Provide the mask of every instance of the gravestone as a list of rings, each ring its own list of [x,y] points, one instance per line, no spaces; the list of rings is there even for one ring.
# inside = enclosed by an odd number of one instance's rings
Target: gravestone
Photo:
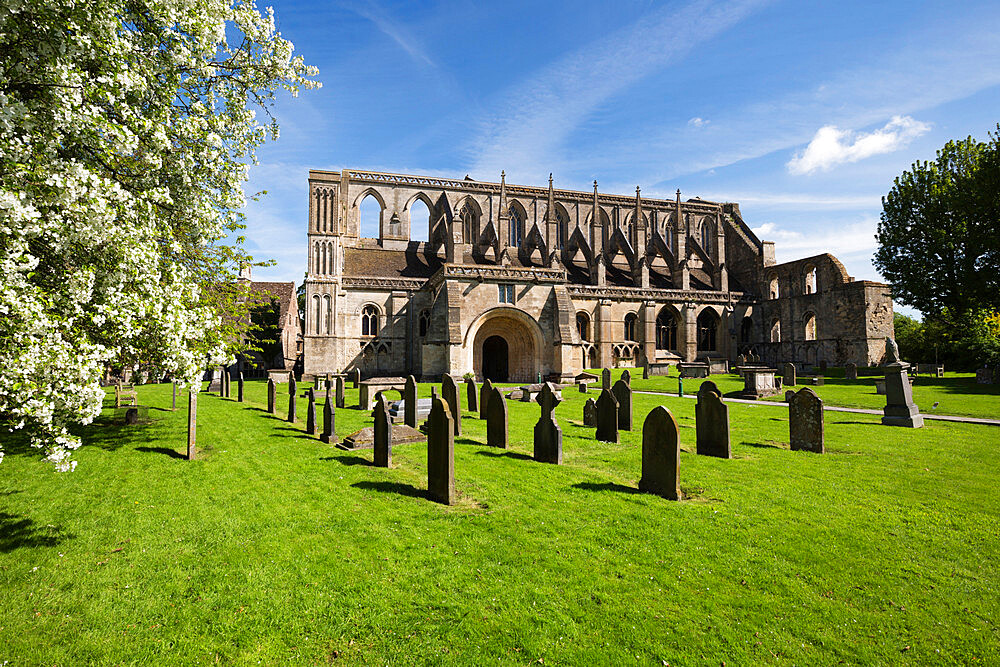
[[[188,428],[187,451],[187,460],[194,460],[196,453],[196,438],[197,416],[197,391],[190,390],[188,397]]]
[[[361,380],[361,374],[360,369],[356,369],[351,372],[351,378],[354,388],[358,388],[360,384]]]
[[[582,381],[577,382],[578,390],[581,393],[588,393],[588,383]]]
[[[315,437],[318,433],[316,413],[315,391],[311,388],[308,395],[307,415],[306,432],[310,435]]]
[[[824,453],[824,431],[823,402],[812,389],[805,387],[794,394],[789,402],[789,414],[790,446],[791,450],[800,450],[818,453]]]
[[[601,393],[596,402],[597,411],[596,418],[596,440],[605,442],[618,443],[619,439],[618,430],[618,420],[619,408],[617,400],[610,389],[602,389]]]
[[[244,380],[243,373],[239,371],[238,378],[238,402],[244,402]]]
[[[139,408],[135,406],[127,407],[124,414],[124,425],[137,425],[139,422]]]
[[[713,382],[712,387],[705,387],[706,381],[699,390],[697,402],[695,407],[696,417],[696,453],[700,455],[713,456],[723,458],[732,458],[731,453],[728,407],[722,400],[721,394]]]
[[[417,386],[414,376],[410,375],[407,378],[403,393],[404,409],[404,424],[413,428],[417,427]]]
[[[328,444],[336,440],[335,431],[335,413],[333,401],[329,395],[327,395],[323,410],[323,430],[320,436],[321,441]]]
[[[269,378],[267,384],[267,412],[270,414],[276,414],[277,409],[276,406],[276,387],[273,378]]]
[[[791,402],[791,398],[795,395],[795,391],[793,390],[787,390],[784,397],[786,403],[790,403]]]
[[[789,387],[797,385],[796,369],[795,364],[787,362],[782,365],[782,381],[784,386]]]
[[[288,422],[293,423],[296,421],[296,399],[297,385],[294,377],[290,375],[289,382],[289,399],[287,419]]]
[[[373,412],[374,426],[374,466],[390,468],[392,453],[392,426],[383,392],[378,392],[375,407]]]
[[[643,364],[643,372],[642,379],[649,379],[650,375],[648,362]]]
[[[499,388],[493,388],[486,407],[487,432],[487,446],[507,449],[509,444],[508,431],[508,415],[506,401]]]
[[[454,425],[447,402],[437,396],[436,388],[432,388],[432,407],[427,421],[428,459],[428,494],[431,499],[449,505],[453,503],[455,498],[454,467]]]
[[[326,398],[329,398],[333,389],[333,378],[331,373],[327,373],[325,383],[325,392]]]
[[[617,402],[618,406],[618,430],[632,431],[632,389],[624,379],[620,379],[613,386],[612,391]]]
[[[606,389],[610,390],[612,382],[611,381],[611,372],[609,368],[604,368],[601,375],[602,383],[602,390]]]
[[[858,376],[857,365],[853,363],[849,363],[845,365],[845,378],[848,380],[857,380]]]
[[[452,417],[453,430],[455,436],[461,435],[461,409],[459,401],[458,388],[457,384],[451,375],[445,374],[442,380],[442,398],[447,402],[449,409],[449,413]]]
[[[583,412],[583,422],[585,426],[595,427],[597,424],[597,404],[593,398],[588,398],[584,405]]]
[[[912,391],[907,372],[909,364],[905,362],[897,361],[885,365],[885,379],[884,384],[887,403],[883,410],[882,424],[915,428],[923,427],[923,417],[920,413],[917,405],[913,402]]]
[[[716,394],[721,397],[722,393],[718,387],[713,381],[709,380],[705,380],[700,386],[697,395],[699,400],[703,393],[711,392]]]
[[[630,386],[631,378],[630,370],[626,369],[621,373],[620,381],[624,382],[625,384]]]
[[[553,384],[546,382],[538,396],[538,403],[541,409],[540,418],[534,428],[534,457],[535,461],[557,464],[562,464],[562,433],[554,414],[554,410],[561,401]]]
[[[465,382],[467,398],[467,410],[470,412],[476,412],[479,410],[478,405],[478,390],[474,378],[466,378]]]
[[[227,390],[226,385],[228,374],[226,371],[225,367],[220,367],[220,373],[219,396],[224,398],[227,394]]]
[[[341,409],[345,408],[346,402],[345,395],[346,391],[345,386],[345,381],[343,376],[338,376],[336,379],[335,402],[336,408]]]
[[[647,416],[643,424],[642,441],[642,472],[638,487],[642,491],[658,495],[670,500],[679,500],[681,496],[679,481],[679,465],[680,443],[677,421],[665,406],[657,406]]]
[[[487,378],[480,389],[479,414],[479,419],[488,419],[487,406],[493,395],[493,385],[490,379]]]

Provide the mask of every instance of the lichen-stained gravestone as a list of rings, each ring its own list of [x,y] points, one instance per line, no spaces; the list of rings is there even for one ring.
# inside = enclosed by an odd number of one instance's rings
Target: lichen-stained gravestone
[[[388,408],[383,393],[379,391],[373,412],[374,424],[374,466],[390,468],[392,455],[392,426]]]
[[[335,431],[335,410],[331,397],[327,395],[323,411],[323,430],[320,436],[321,441],[328,444],[336,440]]]
[[[585,426],[595,427],[597,424],[597,404],[593,398],[588,398],[584,405],[583,412],[583,422]]]
[[[296,410],[296,401],[297,387],[295,378],[290,375],[289,384],[289,401],[287,419],[288,422],[295,423],[297,415]]]
[[[453,420],[453,428],[455,437],[461,435],[461,409],[459,401],[458,387],[451,375],[445,374],[442,379],[442,397],[449,406],[449,412]]]
[[[307,410],[306,431],[309,435],[314,436],[318,434],[316,414],[316,409],[315,392],[312,388],[309,390]]]
[[[493,397],[493,386],[491,380],[487,378],[483,384],[480,391],[479,412],[480,419],[488,419],[488,415],[487,408],[489,400]]]
[[[336,408],[341,409],[345,408],[346,402],[345,393],[346,395],[345,381],[343,376],[338,376],[336,379],[336,385],[335,394]]]
[[[800,390],[792,396],[789,405],[790,449],[795,450],[801,450],[824,454],[824,431],[823,402],[814,391],[807,387]]]
[[[611,390],[611,370],[605,367],[602,371],[602,390],[606,389]]]
[[[796,369],[794,364],[786,362],[782,366],[783,384],[787,387],[795,386],[797,384]]]
[[[597,408],[596,439],[605,442],[618,443],[619,439],[618,430],[618,404],[616,398],[610,389],[602,389],[600,394],[596,403]]]
[[[417,428],[417,385],[414,376],[410,375],[407,378],[403,393],[404,409],[404,424],[413,428]]]
[[[652,410],[644,421],[642,437],[642,474],[638,485],[641,491],[655,494],[671,500],[679,500],[681,496],[679,481],[680,440],[676,420],[666,407],[658,406]]]
[[[624,379],[619,379],[613,386],[612,391],[618,404],[618,430],[632,431],[632,390],[630,386]]]
[[[470,412],[478,412],[478,389],[474,380],[471,378],[466,378],[465,383],[467,398],[467,410]]]
[[[554,410],[561,401],[557,396],[555,387],[550,382],[544,383],[537,400],[541,410],[540,418],[534,428],[534,457],[536,461],[557,464],[562,464],[562,433],[554,414]]]
[[[722,400],[721,394],[715,384],[710,381],[706,381],[700,386],[695,407],[696,417],[696,454],[726,458],[731,458],[731,449],[728,407]]]
[[[428,450],[428,495],[432,500],[450,505],[454,502],[455,496],[454,469],[454,429],[450,412],[447,402],[437,396],[436,390],[432,389],[431,409],[427,420]]]
[[[276,386],[273,379],[269,377],[267,384],[267,412],[270,414],[276,414],[277,410],[276,399]]]
[[[505,399],[499,388],[492,388],[490,396],[486,405],[487,435],[487,446],[507,449],[509,444],[508,429],[508,413]]]

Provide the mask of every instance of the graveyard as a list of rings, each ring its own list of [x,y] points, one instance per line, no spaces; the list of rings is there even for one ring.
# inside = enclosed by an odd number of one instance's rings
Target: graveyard
[[[645,378],[631,369],[632,430],[617,429],[617,442],[595,439],[595,427],[583,424],[584,403],[602,398],[598,382],[585,394],[564,385],[551,425],[541,422],[539,403],[506,399],[507,432],[491,434],[457,382],[460,425],[453,434],[453,485],[446,503],[428,491],[428,444],[421,442],[347,451],[334,445],[364,427],[386,428],[359,406],[362,391],[347,384],[329,444],[321,439],[323,393],[315,394],[320,416],[311,423],[305,382],[296,389],[295,421],[290,423],[287,384],[277,384],[274,414],[269,414],[266,383],[246,381],[244,401],[205,392],[198,394],[197,456],[188,462],[186,400],[171,411],[171,384],[136,387],[149,418],[129,427],[112,421],[114,395],[109,391],[102,420],[79,431],[84,441],[75,475],[57,475],[21,441],[7,442],[0,517],[0,655],[18,655],[25,663],[452,664],[739,664],[988,662],[997,655],[1000,594],[996,444],[999,427],[928,420],[921,429],[883,427],[878,415],[826,411],[821,452],[791,448],[789,407],[779,395],[762,404],[727,402],[729,449],[711,449],[696,437],[696,422],[720,414],[700,379],[686,378],[680,399],[676,376]],[[678,502],[650,489],[644,468],[643,424],[653,410],[676,421],[680,444]],[[998,417],[997,385],[979,385],[960,374],[914,380],[914,399],[926,414],[935,401],[952,413]],[[864,376],[849,387],[841,369],[828,369],[825,385],[807,387],[825,402],[878,408],[886,403]],[[560,452],[536,450],[538,430],[560,432]],[[734,375],[712,375],[723,397],[742,385]],[[418,397],[442,396],[442,383],[419,383]],[[611,377],[620,395],[621,370]]]

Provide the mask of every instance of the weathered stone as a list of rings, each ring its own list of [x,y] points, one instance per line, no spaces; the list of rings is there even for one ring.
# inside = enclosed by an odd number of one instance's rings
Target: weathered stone
[[[887,403],[883,411],[882,424],[887,425],[919,428],[924,425],[922,416],[912,397],[912,391],[907,372],[909,365],[904,362],[896,362],[885,365],[885,390]]]
[[[487,405],[493,394],[493,385],[490,379],[487,378],[484,382],[480,390],[479,413],[479,419],[488,419]]]
[[[276,414],[277,410],[276,403],[276,386],[273,378],[269,377],[267,383],[267,412],[270,414]]]
[[[138,424],[139,420],[139,408],[135,406],[125,408],[124,417],[124,425],[134,425]]]
[[[602,390],[606,389],[610,390],[612,384],[611,375],[611,371],[607,368],[603,368],[601,374]]]
[[[325,380],[325,397],[329,398],[333,389],[333,377],[331,373],[327,373]]]
[[[588,398],[584,405],[583,412],[583,422],[585,426],[596,427],[597,423],[597,404],[593,398]]]
[[[681,496],[679,481],[680,438],[676,421],[668,409],[662,406],[656,406],[648,415],[643,423],[642,472],[638,489],[672,500],[679,500]]]
[[[645,379],[649,379],[650,375],[649,363],[648,362],[643,364],[643,371],[642,378]]]
[[[618,380],[611,389],[618,404],[618,429],[621,430],[631,431],[633,419],[632,404],[632,390],[629,384],[622,380]]]
[[[365,449],[374,449],[374,426],[368,426],[349,435],[341,442],[336,445],[338,449],[346,451],[359,451]],[[393,424],[392,429],[392,444],[393,448],[406,444],[421,443],[426,443],[427,439],[426,435],[419,430],[402,424]]]
[[[335,410],[331,397],[327,395],[323,411],[323,430],[320,436],[321,441],[328,444],[336,441],[335,430]]]
[[[601,393],[596,402],[597,412],[596,435],[597,440],[605,442],[618,443],[619,439],[618,428],[618,422],[619,408],[617,400],[610,389],[602,389]]]
[[[436,391],[432,388],[432,407],[427,423],[428,453],[428,494],[431,499],[449,505],[455,501],[454,460],[454,427],[450,409],[447,402],[437,396]]]
[[[308,395],[307,413],[306,432],[312,436],[316,436],[318,433],[316,414],[315,389],[310,388]]]
[[[384,395],[381,391],[377,396],[375,407],[373,412],[374,426],[374,465],[378,467],[390,467],[392,455],[392,427]]]
[[[478,388],[474,379],[470,377],[471,378],[466,378],[465,383],[467,398],[467,410],[470,412],[476,412],[479,410],[478,405]]]
[[[238,402],[244,402],[244,380],[243,373],[239,371],[238,380]]]
[[[680,378],[707,378],[709,375],[709,364],[701,362],[682,362],[677,364]]]
[[[730,430],[728,410],[728,406],[722,401],[722,397],[717,388],[705,388],[706,381],[699,390],[697,403],[695,407],[696,415],[696,452],[700,455],[713,456],[723,458],[731,458]]]
[[[784,396],[786,404],[791,402],[791,398],[795,395],[795,391],[793,390],[787,390]]]
[[[562,464],[562,433],[554,414],[554,410],[561,400],[557,395],[555,386],[550,383],[545,383],[539,395],[538,400],[541,410],[540,418],[534,428],[534,457],[536,461],[557,464]]]
[[[779,393],[779,389],[776,382],[775,373],[775,369],[763,367],[754,367],[748,366],[743,369],[744,383],[744,389],[739,395],[740,398],[751,399],[755,400],[764,397],[770,396]]]
[[[824,454],[824,429],[823,402],[813,390],[807,387],[794,394],[789,402],[789,414],[790,446],[792,450],[801,450]]]
[[[226,385],[228,374],[225,367],[221,367],[220,372],[219,397],[225,397],[227,390]]]
[[[358,388],[360,384],[361,380],[361,374],[360,369],[355,369],[350,375],[352,383],[354,388]]]
[[[630,370],[626,369],[621,373],[620,381],[624,382],[625,384],[630,386],[631,379],[631,375]]]
[[[699,387],[697,394],[699,400],[704,393],[714,393],[721,397],[722,396],[722,392],[714,382],[710,380],[705,380]]]
[[[196,441],[197,419],[197,391],[189,391],[188,412],[188,419],[187,460],[194,460],[196,455]]]
[[[458,386],[454,379],[451,375],[445,374],[442,379],[442,397],[447,403],[449,407],[449,413],[452,417],[452,423],[455,437],[461,435],[461,409],[459,401]]]
[[[373,377],[365,380],[360,383],[359,392],[359,408],[364,411],[368,411],[373,409],[375,396],[380,392],[392,389],[401,393],[405,390],[406,379],[402,377]]]
[[[486,405],[487,435],[487,446],[507,449],[509,445],[508,428],[508,412],[505,398],[498,388],[493,388]]]
[[[781,365],[783,386],[790,387],[797,385],[797,376],[795,364],[788,362]]]
[[[289,397],[287,421],[291,423],[295,422],[297,418],[296,383],[294,377],[291,377],[289,383]]]
[[[416,428],[417,424],[417,385],[414,377],[410,374],[407,378],[403,393],[404,411],[404,424],[411,427]]]
[[[345,408],[346,402],[345,393],[346,395],[345,381],[343,376],[339,376],[336,378],[335,393],[335,402],[336,408],[341,409]]]
[[[577,383],[579,393],[588,393],[588,383],[581,381]]]
[[[853,363],[847,363],[845,366],[845,378],[848,380],[857,380],[858,376],[857,365]]]

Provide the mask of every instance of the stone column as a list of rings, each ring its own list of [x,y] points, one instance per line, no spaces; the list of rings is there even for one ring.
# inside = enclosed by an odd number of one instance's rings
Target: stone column
[[[657,304],[653,301],[644,301],[640,311],[640,319],[642,330],[641,334],[643,363],[647,364],[655,361],[656,348],[655,347],[656,339],[655,337],[656,333],[655,329],[657,313]]]
[[[612,342],[611,301],[607,299],[602,299],[599,303],[594,324],[594,328],[595,340],[598,347],[598,365],[603,368],[610,368],[612,364]]]
[[[683,341],[678,341],[679,345],[682,349],[682,355],[685,360],[689,362],[695,361],[697,354],[697,331],[696,308],[694,303],[688,302],[683,305],[682,309],[683,331],[679,333],[683,336]]]

